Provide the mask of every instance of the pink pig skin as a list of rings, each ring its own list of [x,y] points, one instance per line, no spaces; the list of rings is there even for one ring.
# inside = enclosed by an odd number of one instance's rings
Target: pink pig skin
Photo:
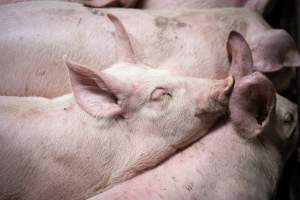
[[[104,7],[117,6],[130,7],[134,7],[142,9],[181,9],[186,8],[195,9],[212,8],[235,7],[246,7],[250,9],[255,10],[259,12],[263,12],[265,8],[270,2],[270,0],[162,0],[105,0],[55,0],[58,1],[66,1],[80,3],[84,3],[87,5],[95,7]],[[0,4],[4,4],[21,2],[30,1],[41,1],[39,0],[0,0]]]
[[[41,97],[14,97],[0,96],[0,200],[12,199],[45,200],[52,199],[79,200],[87,198],[111,187],[117,183],[124,181],[159,163],[204,135],[228,110],[229,96],[233,87],[234,80],[231,76],[225,80],[199,79],[174,75],[165,70],[153,69],[148,67],[125,63],[117,64],[102,72],[97,72],[75,63],[67,61],[73,95],[69,94],[52,99],[48,99]]]
[[[150,11],[115,9],[92,9],[76,4],[52,1],[54,2],[30,2],[0,6],[0,23],[1,27],[0,36],[0,74],[5,75],[0,78],[0,95],[15,95],[55,97],[66,93],[70,91],[67,81],[67,75],[61,59],[62,55],[66,54],[72,59],[103,70],[117,61],[114,45],[114,27],[104,14],[111,13],[119,18],[127,30],[135,53],[138,60],[155,68],[167,69],[178,74],[197,77],[214,78],[218,79],[227,77],[230,72],[230,67],[226,52],[226,43],[230,31],[235,30],[241,33],[249,43],[253,53],[255,69],[262,72],[280,71],[283,65],[297,66],[300,62],[299,56],[294,43],[290,36],[284,31],[271,29],[261,17],[248,10],[235,8],[204,10]],[[282,77],[287,81],[290,77]],[[281,84],[277,87],[281,90]]]
[[[240,136],[230,121],[228,121],[216,128],[208,135],[185,150],[177,154],[157,167],[144,173],[88,200],[122,200],[126,199],[135,200],[141,199],[146,200],[252,200],[263,200],[270,199],[274,193],[285,162],[296,144],[297,132],[293,131],[297,122],[296,118],[287,123],[289,113],[296,117],[297,109],[295,105],[286,99],[277,95],[277,102],[270,128],[264,132],[262,137],[258,137],[254,139],[248,140]]]
[[[220,122],[219,126],[215,126],[208,135],[185,150],[175,155],[164,163],[140,176],[119,185],[104,193],[94,197],[90,200],[113,199],[136,199],[155,200],[159,199],[176,200],[212,200],[216,199],[227,200],[259,200],[270,199],[274,193],[279,178],[285,162],[295,147],[298,135],[295,129],[297,121],[297,107],[286,99],[278,95],[276,97],[273,84],[259,72],[251,73],[248,67],[252,65],[251,52],[246,43],[238,33],[234,32],[229,35],[227,47],[229,55],[232,59],[232,72],[236,78],[235,86],[231,95],[229,105],[230,117]]]

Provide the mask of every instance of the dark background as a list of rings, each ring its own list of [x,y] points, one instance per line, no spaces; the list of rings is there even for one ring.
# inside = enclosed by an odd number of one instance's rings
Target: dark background
[[[298,50],[300,50],[300,0],[274,0],[271,5],[267,9],[265,15],[265,19],[270,23],[273,28],[282,28],[288,31],[293,37],[296,41],[298,45]],[[296,150],[290,159],[287,164],[282,175],[278,188],[277,194],[272,198],[275,200],[300,200],[300,169],[299,154]],[[291,84],[289,92],[283,95],[289,98],[300,105],[300,70],[297,68],[297,75],[295,80]],[[300,139],[298,142],[298,149],[300,149]],[[299,113],[299,106],[298,109],[298,116],[300,116]],[[298,127],[300,121],[298,118]]]

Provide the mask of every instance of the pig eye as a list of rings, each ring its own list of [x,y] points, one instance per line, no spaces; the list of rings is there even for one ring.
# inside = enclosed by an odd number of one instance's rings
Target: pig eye
[[[173,96],[165,89],[163,88],[157,88],[152,91],[150,100],[153,101],[159,101],[169,99]]]
[[[284,123],[292,123],[294,119],[294,116],[290,113],[286,113],[284,116],[283,121],[284,119]]]

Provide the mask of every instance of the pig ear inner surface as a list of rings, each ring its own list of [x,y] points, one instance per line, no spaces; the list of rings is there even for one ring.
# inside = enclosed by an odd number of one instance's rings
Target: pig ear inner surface
[[[263,133],[264,130],[269,123],[271,114],[273,110],[275,102],[275,92],[274,88],[272,84],[265,76],[258,72],[252,74],[245,77],[238,82],[235,87],[231,97],[229,105],[231,120],[234,127],[240,135],[248,139],[256,137]]]
[[[94,117],[115,117],[119,116],[123,114],[124,110],[121,105],[120,100],[124,98],[128,94],[127,85],[121,81],[107,74],[103,73],[97,73],[90,69],[84,66],[75,63],[70,61],[65,61],[69,71],[71,85],[75,99],[79,106],[86,112]]]
[[[238,79],[242,77],[252,73],[253,71],[253,65],[252,54],[250,48],[248,44],[241,34],[235,31],[231,31],[228,38],[227,45],[227,49],[228,59],[231,64],[231,74],[235,76]]]

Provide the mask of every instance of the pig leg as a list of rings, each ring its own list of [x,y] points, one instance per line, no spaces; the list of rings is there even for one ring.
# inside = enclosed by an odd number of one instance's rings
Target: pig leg
[[[83,4],[90,7],[100,8],[109,7],[134,7],[135,3],[136,5],[137,0],[83,0]]]

